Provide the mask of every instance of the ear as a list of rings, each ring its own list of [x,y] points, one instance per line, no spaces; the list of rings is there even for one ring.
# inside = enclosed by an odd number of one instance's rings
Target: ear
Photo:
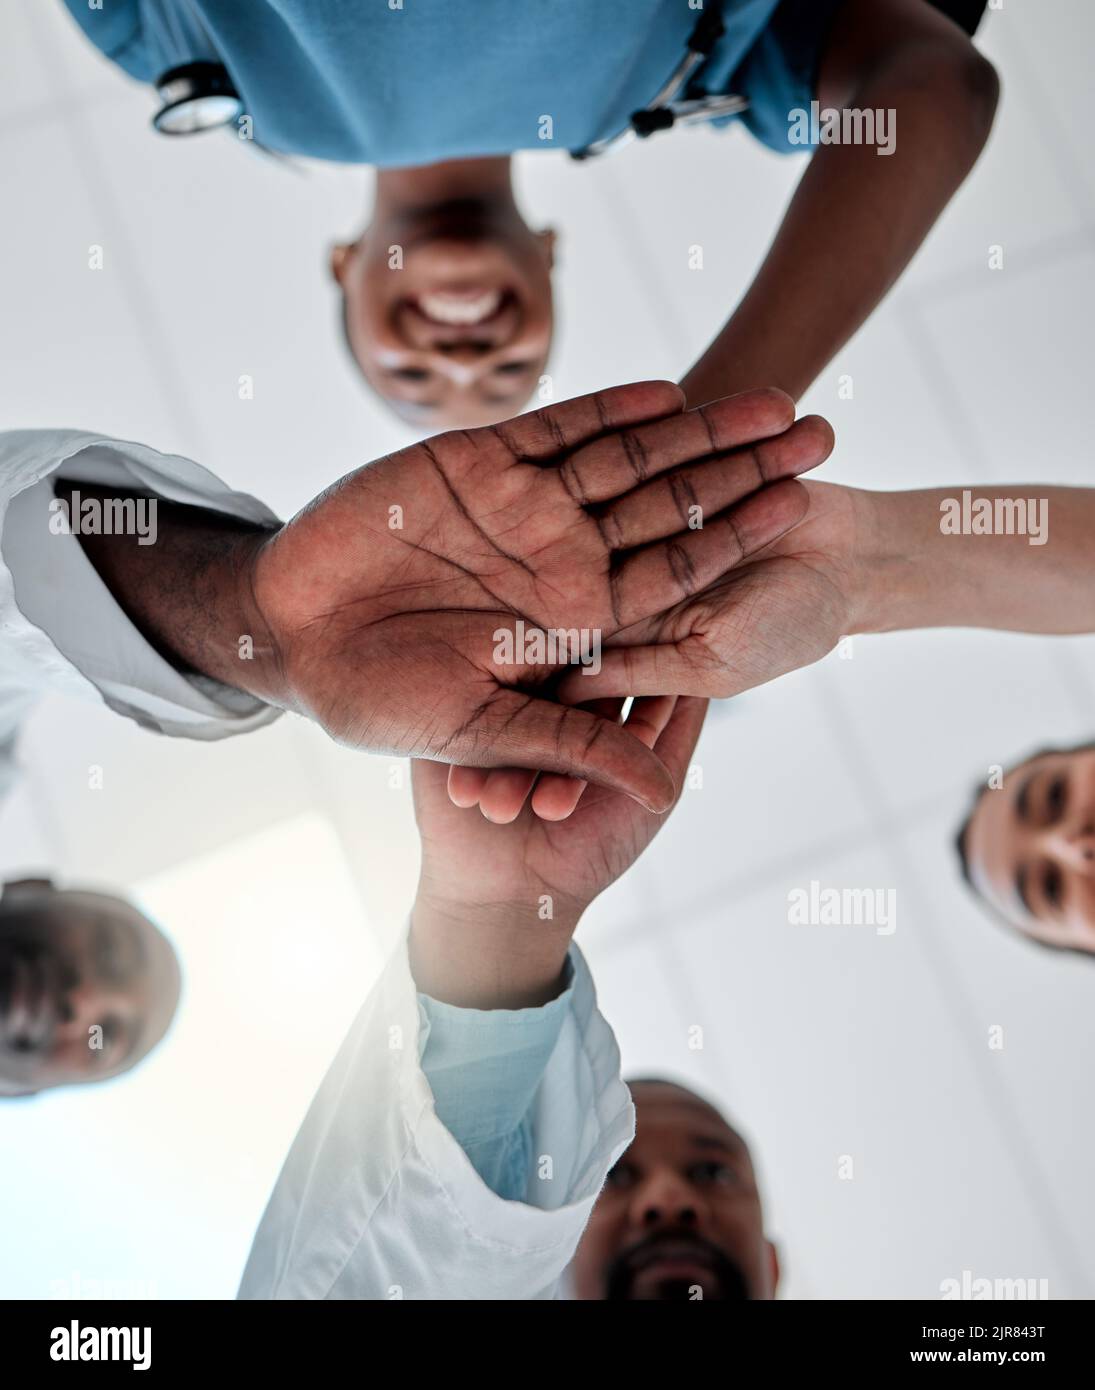
[[[9,1100],[18,1100],[29,1099],[39,1094],[38,1089],[6,1089],[1,1080],[0,1083],[0,1103]]]
[[[771,1296],[774,1298],[778,1289],[781,1272],[778,1249],[772,1241],[767,1240],[771,1283]]]
[[[537,234],[549,270],[554,268],[555,250],[557,239],[557,234],[554,229],[544,229]]]
[[[331,247],[329,259],[329,267],[332,277],[338,284],[342,285],[346,269],[355,249],[354,244],[337,244]]]

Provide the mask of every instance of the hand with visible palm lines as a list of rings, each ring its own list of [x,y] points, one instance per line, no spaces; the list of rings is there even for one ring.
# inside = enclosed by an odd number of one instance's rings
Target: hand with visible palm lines
[[[309,715],[337,739],[357,746],[485,767],[514,766],[576,775],[629,793],[656,810],[669,805],[675,788],[662,761],[609,718],[547,699],[560,668],[497,665],[495,633],[521,619],[542,629],[589,628],[607,640],[672,608],[784,533],[801,518],[806,501],[793,475],[821,462],[831,442],[824,422],[793,422],[793,405],[781,392],[756,391],[685,413],[679,389],[668,383],[641,383],[562,403],[494,427],[439,436],[356,471],[324,493],[260,547],[247,578],[259,627],[270,651],[264,696]],[[702,529],[686,529],[697,506],[705,519]]]

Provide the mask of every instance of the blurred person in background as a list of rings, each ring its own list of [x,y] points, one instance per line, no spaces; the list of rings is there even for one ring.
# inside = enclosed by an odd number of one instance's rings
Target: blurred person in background
[[[972,807],[958,833],[957,846],[964,880],[997,920],[1035,942],[1051,948],[1089,955],[1095,954],[1095,743],[1077,747],[1045,749],[1024,758],[1002,773],[995,772],[978,788]]]
[[[173,948],[151,921],[121,897],[96,891],[58,888],[48,879],[22,879],[6,882],[0,892],[0,1099],[31,1095],[51,1088],[109,1080],[133,1068],[162,1040],[175,1013],[180,994],[180,971]]]
[[[634,1140],[609,1172],[566,1278],[572,1297],[585,1300],[638,1301],[704,1300],[729,1301],[774,1299],[781,1274],[777,1249],[766,1233],[763,1205],[750,1146],[717,1106],[684,1084],[664,1078],[641,1078],[628,1081],[637,1120]]]

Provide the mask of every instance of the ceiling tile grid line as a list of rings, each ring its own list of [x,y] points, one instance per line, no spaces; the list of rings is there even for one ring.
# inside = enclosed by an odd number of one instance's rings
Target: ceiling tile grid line
[[[1017,279],[1034,275],[1048,266],[1054,266],[1089,253],[1095,245],[1095,224],[1087,223],[1080,229],[1038,237],[1026,244],[1008,247],[1010,276]],[[923,311],[940,301],[984,293],[985,285],[973,279],[967,270],[942,272],[918,285],[905,289],[899,284],[895,292],[895,299],[914,303]]]
[[[913,806],[871,817],[856,828],[795,848],[790,854],[772,858],[720,876],[695,895],[677,902],[676,910],[684,920],[673,928],[678,935],[687,935],[687,922],[699,919],[709,910],[731,899],[741,898],[776,879],[787,878],[804,865],[839,856],[854,846],[887,845],[893,836],[938,820],[941,809],[952,812],[958,788],[919,802]],[[607,932],[599,939],[599,948],[605,953],[645,940],[658,933],[663,921],[660,911],[652,910],[627,919],[626,937],[622,928]],[[651,881],[650,862],[643,858],[631,872],[643,875],[647,883]],[[968,792],[967,778],[961,783],[961,793]]]
[[[616,227],[622,249],[633,268],[635,282],[641,291],[644,285],[655,300],[653,308],[680,364],[681,377],[700,349],[700,345],[691,343],[682,315],[676,307],[666,284],[659,260],[644,235],[642,215],[630,197],[625,181],[619,178],[611,164],[606,164],[603,182],[595,187],[607,220]]]
[[[1003,32],[1003,44],[1005,55],[1005,81],[1016,81],[1022,85],[1030,101],[1036,130],[1046,159],[1055,169],[1062,187],[1072,201],[1078,216],[1084,221],[1090,218],[1093,206],[1093,185],[1089,171],[1081,168],[1073,155],[1072,142],[1031,58],[1028,46],[1012,28]],[[1085,119],[1083,128],[1087,131],[1088,123]]]
[[[936,985],[983,1088],[983,1094],[1008,1145],[1007,1150],[1019,1170],[1030,1205],[1039,1212],[1042,1225],[1059,1259],[1079,1288],[1091,1286],[1086,1263],[1070,1233],[1068,1223],[1051,1194],[1053,1190],[1007,1084],[986,1062],[987,1053],[973,1045],[964,1021],[974,1013],[956,961],[949,959],[941,938],[927,926],[932,914],[923,912],[921,944]],[[889,800],[884,789],[884,780],[878,777],[872,757],[842,705],[838,690],[822,681],[818,691],[834,736],[842,743],[865,800],[882,814],[887,811]],[[924,905],[927,901],[918,866],[908,859],[899,840],[887,835],[886,855],[901,868],[901,882],[911,885],[914,896]]]
[[[693,974],[688,967],[682,951],[682,923],[689,919],[697,920],[701,917],[675,901],[671,911],[666,907],[660,875],[648,874],[643,882],[643,899],[652,903],[663,930],[651,936],[633,940],[631,944],[641,949],[649,943],[660,963],[659,977],[667,1010],[675,1011],[682,1035],[705,1014]],[[694,1065],[702,1058],[698,1077],[684,1074],[680,1067],[668,1066],[663,1069],[671,1076],[676,1072],[686,1084],[698,1082],[715,1096],[730,1104],[730,1113],[737,1123],[745,1123],[747,1131],[753,1132],[747,1117],[737,1116],[734,1098],[740,1088],[736,1078],[741,1061],[730,1056],[723,1035],[717,1030],[706,1030],[703,1050],[689,1054]],[[796,1251],[794,1278],[798,1297],[811,1298],[817,1286],[809,1271],[809,1255]],[[761,1176],[762,1195],[765,1188],[763,1146],[760,1151],[753,1157]],[[625,1077],[635,1069],[630,1066],[625,1047],[623,1057]],[[596,952],[599,967],[606,954],[598,944]],[[733,993],[727,994],[726,1007],[733,1007]]]
[[[141,269],[138,252],[129,235],[123,211],[123,201],[111,180],[94,132],[94,123],[83,119],[85,107],[61,108],[63,129],[81,175],[89,199],[118,248],[126,266],[120,282],[127,307],[142,336],[146,356],[174,426],[190,438],[202,441],[206,438],[197,412],[184,385],[185,377],[173,345],[172,336]],[[38,19],[31,26],[34,44],[38,47],[56,100],[72,82],[63,57],[40,30]]]
[[[962,393],[947,373],[930,327],[925,318],[915,306],[907,302],[895,307],[905,332],[910,339],[936,394],[943,412],[961,450],[956,456],[962,459],[961,478],[967,477],[966,466],[971,466],[985,485],[994,481],[990,455],[980,437],[972,411],[966,406]],[[1050,657],[1069,693],[1077,714],[1090,719],[1095,708],[1095,691],[1069,643],[1065,641],[1053,643]]]

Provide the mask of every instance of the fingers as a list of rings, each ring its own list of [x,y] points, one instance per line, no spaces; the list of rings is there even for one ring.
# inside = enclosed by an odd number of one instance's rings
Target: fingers
[[[792,480],[785,480],[757,492],[728,511],[706,520],[702,529],[682,533],[639,550],[626,558],[612,576],[614,616],[620,628],[661,613],[709,586],[729,570],[776,540],[800,522],[808,511],[809,499],[805,487]],[[601,686],[589,685],[590,695],[603,693]],[[622,693],[640,693],[637,688]]]
[[[454,805],[461,808],[470,808],[478,803],[482,790],[491,774],[485,769],[458,766],[453,764],[448,770],[448,794]]]
[[[783,433],[720,457],[677,469],[654,480],[609,504],[600,517],[603,535],[612,550],[630,549],[687,529],[699,529],[706,517],[713,517],[763,485],[799,475],[824,462],[833,448],[833,432],[827,421],[816,415],[799,420]]]
[[[638,695],[651,695],[672,690],[683,695],[731,694],[736,692],[724,688],[725,682],[715,678],[724,674],[689,660],[685,644],[662,643],[653,645],[609,649],[603,653],[601,668],[596,674],[567,676],[559,688],[560,699],[582,699],[588,694],[604,697],[632,692]]]
[[[532,796],[532,808],[541,819],[560,822],[574,812],[587,786],[584,781],[555,774],[544,774],[538,782]],[[638,739],[647,747],[653,749],[672,712],[677,697],[658,696],[652,699],[635,701],[623,726],[626,733]],[[596,704],[602,707],[614,703],[609,701],[600,701]],[[622,707],[622,702],[616,701],[617,708]]]
[[[678,766],[671,766],[661,752],[663,738],[678,722],[676,711],[679,702],[676,696],[655,696],[634,700],[623,729],[652,749],[656,749],[670,769],[679,796],[684,772],[703,721],[707,701],[693,700],[687,704],[699,707],[698,712],[693,710],[686,721],[687,730],[695,729],[689,741],[678,736],[665,745],[674,752]],[[577,808],[586,787],[585,782],[555,774],[544,774],[537,783],[532,798],[532,809],[542,820],[563,821]],[[684,767],[679,766],[681,761],[678,745],[687,747],[683,755]]]
[[[563,804],[569,804],[569,809],[548,819],[563,819],[577,803],[586,782],[561,774],[540,774],[519,769],[502,769],[478,774],[482,779],[474,800],[457,802],[458,806],[477,804],[484,817],[494,823],[507,824],[516,819],[534,786],[548,785],[546,805],[554,806],[562,791]],[[622,700],[591,702],[587,707],[592,713],[618,721],[624,704]],[[470,779],[464,784],[470,792]]]
[[[459,805],[467,807],[476,803],[467,799],[468,789],[475,785],[481,813],[494,823],[509,823],[518,816],[533,785],[532,810],[542,819],[561,822],[574,812],[588,784],[585,780],[558,773],[537,773],[511,768],[492,771],[449,768],[450,796],[455,781],[458,793],[451,798]],[[705,700],[660,696],[634,700],[623,730],[665,759],[679,796],[688,764],[702,725],[707,705]],[[593,702],[592,712],[606,718],[618,717],[624,701],[616,699]]]
[[[567,819],[577,807],[588,785],[584,780],[546,773],[537,783],[532,795],[531,806],[536,816],[547,821],[557,822]]]
[[[579,708],[565,706],[512,690],[502,689],[491,704],[489,729],[485,717],[480,722],[480,732],[486,736],[490,766],[531,768],[551,772],[566,773],[631,796],[651,811],[659,813],[671,804],[674,791],[672,779],[656,755],[615,722]]]
[[[553,821],[560,821],[567,818],[577,806],[588,784],[583,780],[574,777],[551,773],[540,774],[532,793],[531,804],[534,813],[542,819]],[[619,721],[626,702],[621,699],[590,701],[584,707],[601,716]],[[648,748],[652,745],[652,740],[643,740]]]
[[[707,699],[689,697],[681,697],[674,702],[671,714],[653,747],[672,775],[679,799],[697,742],[701,733],[708,707]]]
[[[490,771],[478,797],[479,810],[486,819],[498,824],[509,824],[518,817],[540,773],[515,767]],[[548,776],[558,776],[565,781],[570,780],[559,774],[544,774]]]
[[[608,432],[617,431],[681,413],[685,399],[679,387],[668,381],[649,381],[615,387],[545,407],[491,427],[510,451],[522,459],[547,462]]]
[[[607,501],[678,465],[715,455],[786,431],[794,421],[794,402],[787,395],[771,387],[746,392],[636,428],[619,428],[613,433],[606,433],[562,462],[560,472],[567,489],[583,505]]]

